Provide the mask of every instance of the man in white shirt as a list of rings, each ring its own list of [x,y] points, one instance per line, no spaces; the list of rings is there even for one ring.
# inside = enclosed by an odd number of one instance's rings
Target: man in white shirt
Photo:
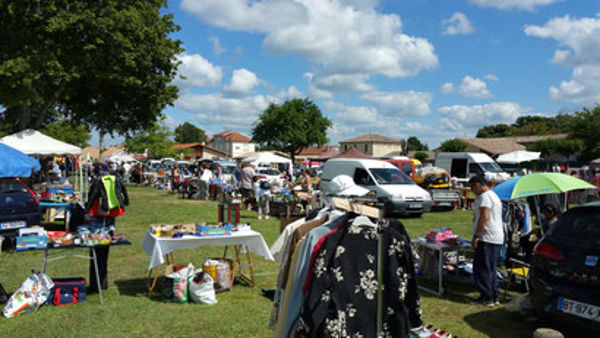
[[[475,252],[473,264],[473,274],[476,285],[480,292],[480,297],[471,304],[487,306],[494,306],[499,304],[499,291],[496,270],[501,248],[504,243],[504,233],[502,219],[502,204],[496,193],[491,190],[486,180],[480,176],[475,176],[469,180],[469,184],[473,192],[478,196],[475,201],[474,210],[473,230],[474,234],[471,245]]]

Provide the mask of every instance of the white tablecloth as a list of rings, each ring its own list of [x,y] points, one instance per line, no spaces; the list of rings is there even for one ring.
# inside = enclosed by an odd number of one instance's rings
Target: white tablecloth
[[[179,238],[163,238],[153,234],[148,231],[145,235],[142,244],[142,248],[150,258],[149,270],[164,263],[164,256],[176,250],[195,248],[199,246],[210,245],[224,246],[231,245],[247,245],[250,251],[269,260],[274,260],[272,255],[261,234],[252,230],[232,232],[232,235],[228,236],[201,237],[193,236],[187,236]]]

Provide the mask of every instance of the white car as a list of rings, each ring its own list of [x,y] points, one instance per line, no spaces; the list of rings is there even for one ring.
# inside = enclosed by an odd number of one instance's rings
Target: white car
[[[257,168],[255,171],[255,175],[260,176],[262,180],[263,179],[266,179],[273,186],[283,187],[283,179],[282,174],[278,169],[270,168]]]
[[[365,159],[356,159],[349,158],[345,159],[331,159],[326,162],[321,179],[321,190],[326,193],[334,192],[330,182],[338,175],[347,175],[353,178],[354,182],[358,185],[376,193],[376,197],[386,197],[393,203],[394,209],[394,213],[405,214],[405,213],[418,215],[430,211],[433,203],[429,193],[417,185],[405,174],[392,164],[384,161]]]

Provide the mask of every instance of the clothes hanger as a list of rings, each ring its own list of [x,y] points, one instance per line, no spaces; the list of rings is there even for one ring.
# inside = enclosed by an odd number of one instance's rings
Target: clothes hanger
[[[377,225],[371,221],[368,217],[364,216],[358,216],[353,220],[352,225],[353,226],[367,226],[375,228],[377,228]]]

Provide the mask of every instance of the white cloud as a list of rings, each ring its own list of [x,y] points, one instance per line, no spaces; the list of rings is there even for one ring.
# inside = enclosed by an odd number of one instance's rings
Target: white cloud
[[[257,118],[264,110],[270,101],[276,101],[276,99],[259,95],[240,98],[225,96],[219,93],[203,94],[183,93],[175,103],[175,107],[193,113],[196,120],[202,125],[212,125],[216,124],[222,127],[214,129],[217,130],[223,128],[229,129],[233,128],[248,131]]]
[[[449,129],[458,132],[476,129],[491,123],[495,124],[504,123],[508,124],[513,123],[520,116],[531,111],[533,109],[520,106],[517,102],[495,102],[487,104],[470,106],[462,105],[447,106],[437,109],[443,115],[442,124]]]
[[[210,36],[209,39],[213,45],[213,51],[216,55],[220,55],[224,53],[227,50],[221,44],[219,38],[215,36]]]
[[[264,32],[266,36],[263,42],[263,47],[266,51],[277,54],[295,54],[315,63],[316,78],[326,79],[331,76],[344,76],[351,75],[365,80],[355,85],[362,90],[369,85],[363,82],[378,73],[392,78],[414,76],[423,70],[435,68],[438,64],[438,59],[433,46],[428,40],[403,34],[401,19],[396,14],[382,14],[376,11],[377,1],[305,0],[290,1],[276,0],[207,0],[203,1],[183,0],[182,9],[195,14],[201,20],[209,24],[235,30]],[[330,88],[317,88],[323,90],[346,89],[331,85]]]
[[[423,92],[409,91],[399,91],[397,92],[371,92],[361,95],[360,98],[373,104],[383,113],[389,115],[396,115],[400,117],[422,117],[428,115],[430,112],[430,104],[432,100],[432,94]]]
[[[590,105],[599,102],[600,94],[600,17],[576,18],[566,16],[552,19],[542,26],[529,25],[524,28],[525,35],[541,38],[551,38],[557,41],[563,49],[556,50],[550,62],[563,66],[573,68],[572,77],[570,81],[562,81],[559,86],[553,86],[549,88],[550,95],[553,100],[569,102],[586,105]]]
[[[319,89],[334,92],[347,92],[364,91],[375,90],[374,86],[367,83],[368,77],[364,75],[348,74],[332,74],[334,75],[322,76],[324,77],[319,76],[311,77],[311,83]]]
[[[252,72],[244,68],[233,70],[233,74],[229,84],[224,87],[223,92],[228,95],[237,96],[242,96],[249,95],[253,90],[260,82],[257,76]]]
[[[176,78],[175,82],[178,86],[185,87],[215,87],[220,86],[223,73],[221,67],[213,65],[213,64],[198,54],[184,54],[186,53],[177,56],[178,60],[181,61],[178,70],[178,74],[182,75],[187,79]]]
[[[501,9],[512,9],[512,8],[531,11],[535,9],[535,7],[549,5],[563,0],[469,0],[470,3],[477,5],[481,7],[489,7]]]
[[[460,12],[455,12],[450,18],[442,20],[443,31],[442,34],[445,35],[460,35],[473,33],[474,29],[471,23],[465,14]]]
[[[476,78],[468,75],[462,78],[461,84],[457,87],[453,87],[455,86],[451,83],[445,83],[441,88],[441,92],[445,94],[454,93],[454,92],[468,98],[485,99],[492,98],[495,96],[488,90],[486,82],[478,78]]]
[[[453,93],[455,90],[453,83],[449,82],[445,83],[441,86],[440,91],[444,94],[446,94]]]
[[[287,99],[301,98],[305,97],[304,93],[294,86],[292,85],[293,86],[289,86],[286,90],[282,90],[280,91],[276,94],[277,98],[283,101]]]
[[[493,74],[488,74],[484,76],[484,79],[491,81],[497,81],[499,80],[498,76],[497,76]]]

